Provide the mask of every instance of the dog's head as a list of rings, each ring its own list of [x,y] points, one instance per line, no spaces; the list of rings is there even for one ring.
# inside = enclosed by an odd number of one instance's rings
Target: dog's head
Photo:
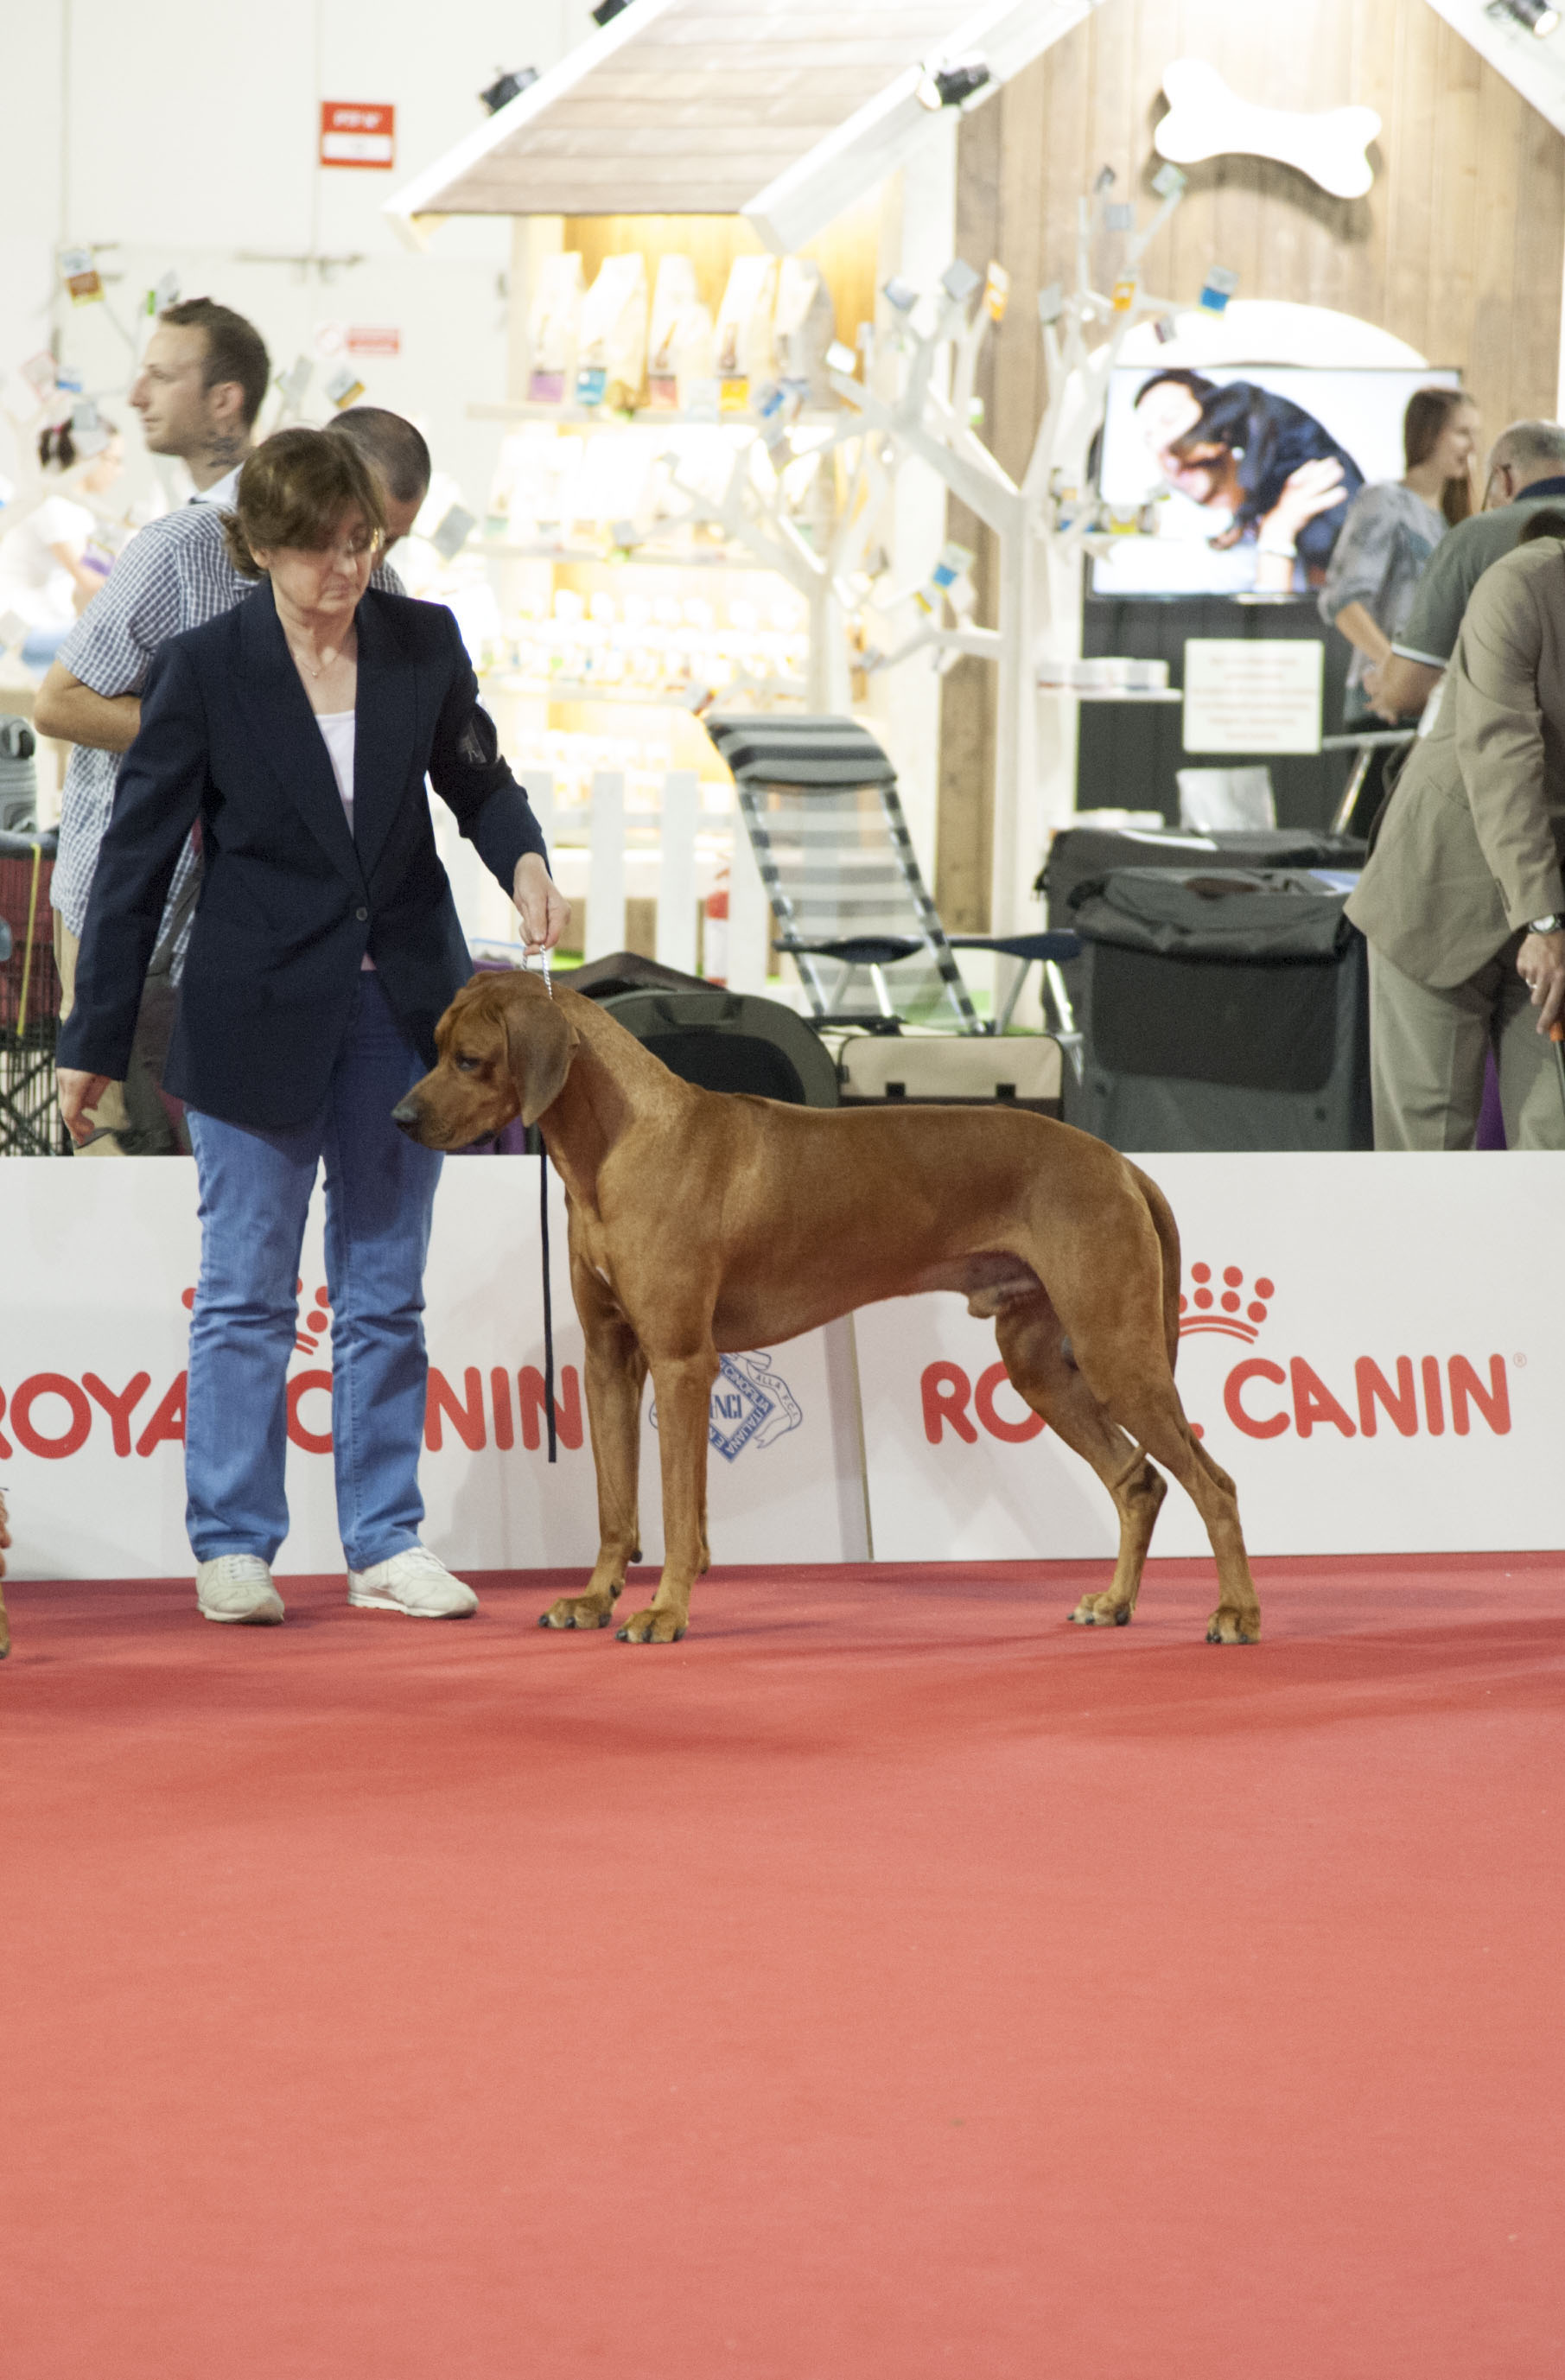
[[[561,1093],[578,1039],[561,1002],[554,1001],[540,977],[519,969],[475,976],[456,995],[436,1027],[437,1065],[410,1090],[393,1112],[393,1120],[416,1141],[433,1149],[452,1150],[496,1134],[518,1117],[530,1126]]]

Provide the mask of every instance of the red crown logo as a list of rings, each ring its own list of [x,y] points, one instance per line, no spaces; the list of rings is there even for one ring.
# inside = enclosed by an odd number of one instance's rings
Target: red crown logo
[[[1213,1286],[1212,1267],[1199,1262],[1190,1266],[1191,1295],[1179,1297],[1180,1337],[1200,1332],[1218,1332],[1253,1343],[1268,1317],[1268,1303],[1276,1294],[1272,1280],[1258,1276],[1252,1283],[1246,1304],[1242,1269],[1230,1265],[1222,1270],[1220,1290]]]

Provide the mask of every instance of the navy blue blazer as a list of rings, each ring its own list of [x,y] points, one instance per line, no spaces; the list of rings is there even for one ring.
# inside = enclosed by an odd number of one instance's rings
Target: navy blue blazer
[[[124,758],[85,920],[72,1009],[59,1038],[57,1062],[121,1080],[127,1075],[139,1002],[173,873],[191,827],[200,820],[204,869],[164,1081],[197,1110],[241,1125],[277,1129],[305,1123],[321,1107],[346,1028],[365,953],[410,1039],[432,1066],[434,1024],[470,972],[470,961],[434,840],[425,773],[507,892],[520,856],[547,850],[534,813],[503,758],[453,615],[445,607],[370,589],[358,605],[353,829],[265,580],[253,594],[220,618],[167,640],[153,660],[142,698],[140,731]]]

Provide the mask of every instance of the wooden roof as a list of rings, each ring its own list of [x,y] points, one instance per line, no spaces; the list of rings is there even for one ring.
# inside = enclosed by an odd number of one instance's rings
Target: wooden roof
[[[772,247],[784,251],[813,237],[895,167],[907,164],[935,119],[915,96],[923,67],[981,54],[991,70],[989,95],[1107,0],[857,0],[837,8],[790,0],[632,0],[628,7],[386,202],[386,212],[417,240],[419,223],[451,214],[744,213]],[[1565,132],[1565,33],[1540,42],[1514,21],[1488,16],[1484,0],[1427,0],[1549,123]]]
[[[453,213],[746,213],[781,249],[811,236],[907,154],[934,118],[915,95],[925,65],[983,55],[995,89],[1104,1],[1100,0],[858,0],[838,9],[788,0],[631,0],[630,6],[388,202],[387,212],[406,225]]]

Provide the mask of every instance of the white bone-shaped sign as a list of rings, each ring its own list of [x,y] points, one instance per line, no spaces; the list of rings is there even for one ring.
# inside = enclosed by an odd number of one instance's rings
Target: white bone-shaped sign
[[[1252,105],[1231,90],[1216,68],[1199,60],[1184,59],[1171,63],[1163,74],[1163,89],[1171,109],[1155,128],[1154,142],[1159,155],[1175,164],[1188,164],[1231,153],[1257,155],[1294,166],[1336,197],[1362,197],[1372,187],[1373,170],[1365,152],[1382,129],[1379,115],[1366,106],[1349,106],[1316,114]]]

